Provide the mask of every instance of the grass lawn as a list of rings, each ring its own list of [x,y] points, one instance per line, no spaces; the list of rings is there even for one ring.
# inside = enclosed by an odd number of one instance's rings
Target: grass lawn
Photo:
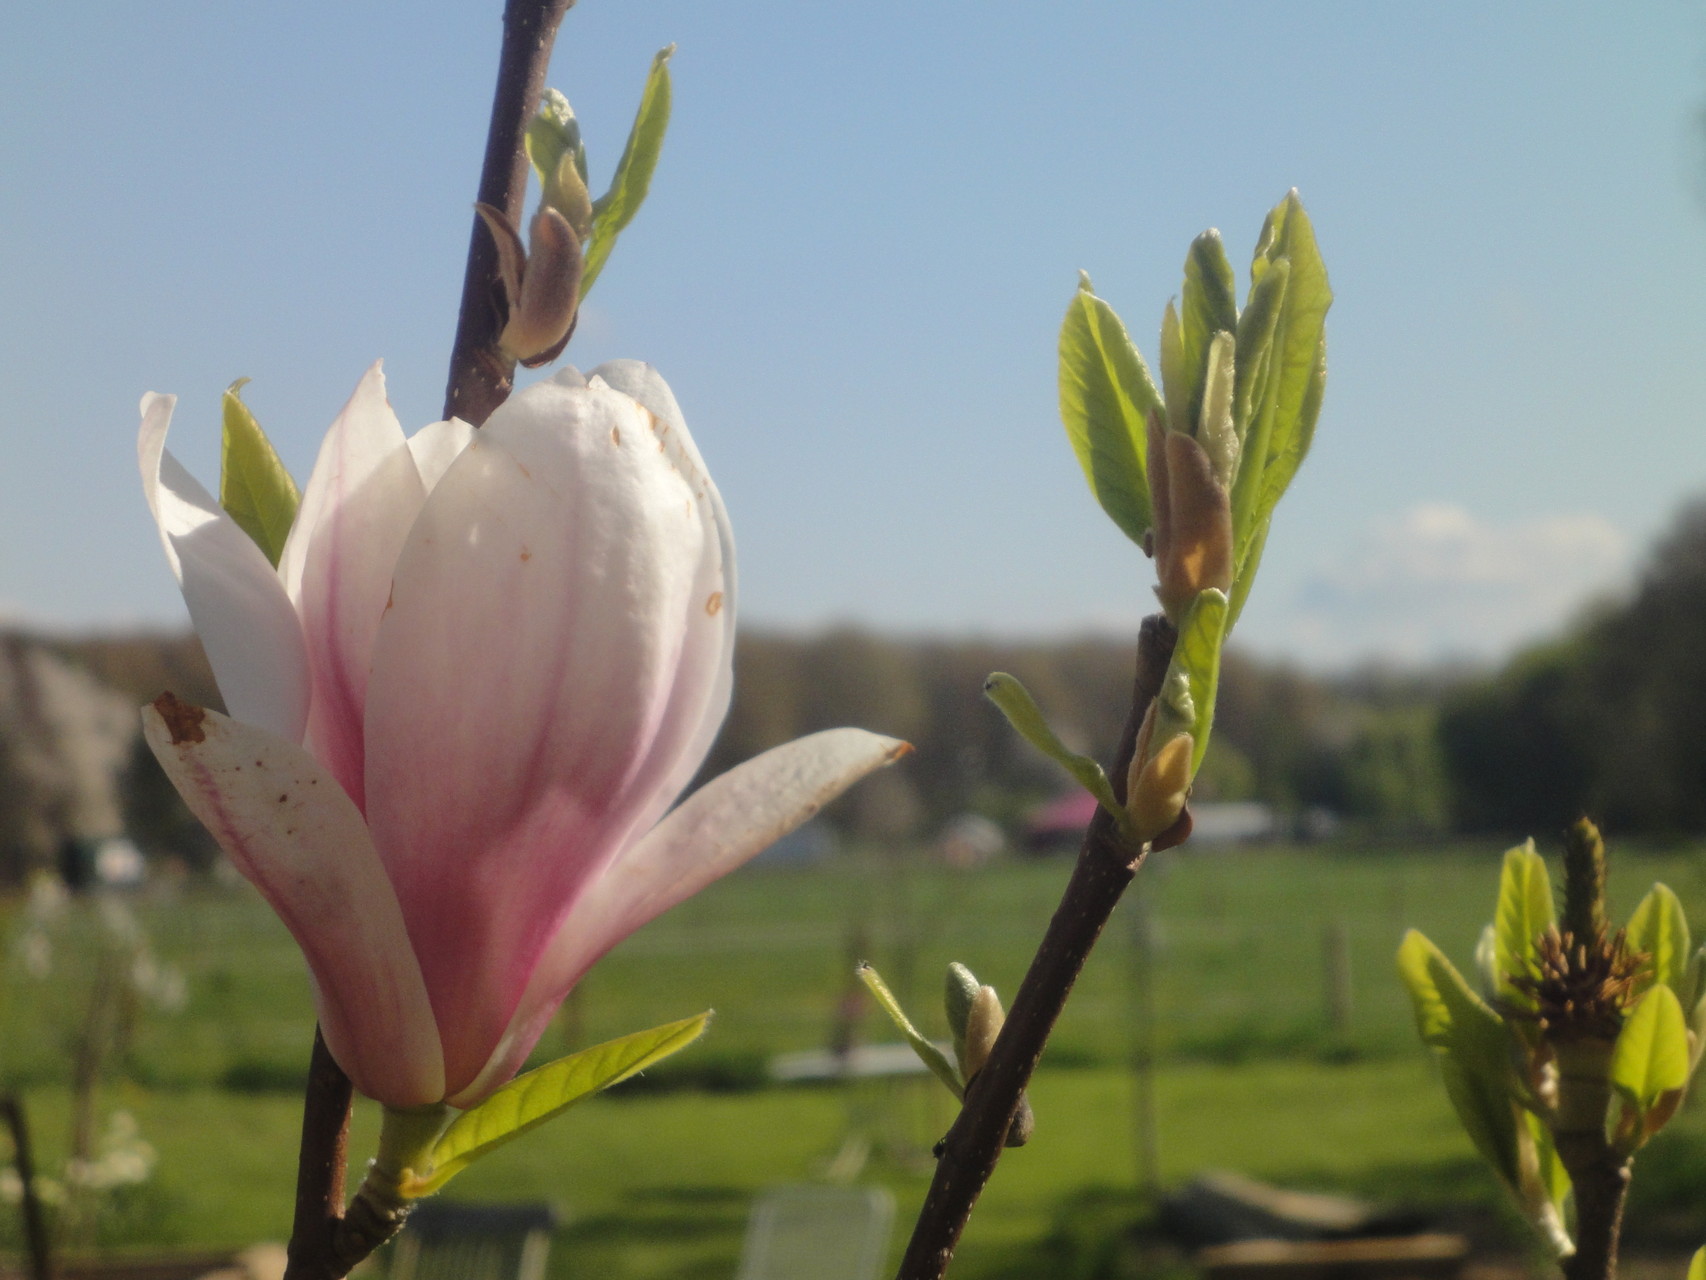
[[[1032,1093],[1040,1125],[1032,1145],[1007,1155],[968,1233],[954,1274],[970,1279],[1060,1273],[1058,1239],[1087,1205],[1112,1201],[1115,1221],[1135,1211],[1138,1184],[1132,1075],[1140,926],[1146,918],[1153,996],[1159,1162],[1167,1184],[1209,1167],[1383,1197],[1495,1197],[1454,1122],[1428,1059],[1416,1044],[1391,957],[1404,926],[1420,926],[1464,965],[1491,906],[1499,849],[1421,853],[1267,850],[1180,855],[1140,880],[1143,901],[1125,903],[1081,982]],[[750,1088],[765,1054],[823,1045],[854,958],[873,959],[927,1029],[942,1030],[936,990],[946,961],[958,958],[1010,993],[1058,895],[1065,864],[1012,864],[956,875],[913,861],[868,859],[815,871],[751,868],[696,898],[620,947],[590,976],[542,1047],[549,1055],[711,1006],[719,1013],[709,1037],[640,1083],[591,1101],[461,1176],[447,1194],[474,1199],[548,1199],[565,1212],[551,1272],[557,1277],[732,1277],[750,1199],[765,1185],[817,1177],[851,1139],[872,1146],[864,1175],[894,1189],[902,1237],[928,1181],[928,1147],[951,1121],[950,1097],[925,1079],[835,1087]],[[101,1233],[112,1246],[246,1243],[286,1232],[299,1112],[295,1089],[313,1026],[305,979],[290,939],[250,894],[205,892],[137,904],[160,959],[183,971],[188,1001],[182,1012],[144,1015],[122,1080],[106,1085],[103,1104],[129,1108],[160,1157],[154,1178],[118,1197]],[[39,982],[10,961],[0,1019],[0,1069],[26,1090],[46,1164],[55,1160],[68,1126],[64,1060],[86,998],[87,918],[57,924],[54,972]],[[1652,1170],[1651,1215],[1673,1214],[1706,1195],[1706,1115],[1692,1107],[1641,1162]],[[1676,888],[1695,921],[1706,920],[1706,858],[1684,851],[1614,861],[1612,893],[1624,912],[1656,877]],[[1332,1025],[1325,960],[1329,934],[1345,938],[1350,959],[1348,1020]],[[375,1116],[360,1108],[352,1148],[358,1161],[371,1152]],[[20,938],[28,926],[14,906],[0,909],[0,930]],[[893,1038],[868,1014],[866,1037]]]

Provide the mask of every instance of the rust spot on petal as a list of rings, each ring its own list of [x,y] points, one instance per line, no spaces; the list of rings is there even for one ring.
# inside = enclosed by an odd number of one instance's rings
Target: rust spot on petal
[[[522,562],[528,562],[531,558],[531,551],[525,547],[523,547],[519,554],[519,557]]]
[[[613,445],[620,446],[621,442],[621,434],[618,426],[613,426],[610,434]]]
[[[152,704],[167,726],[172,745],[181,745],[185,743],[202,743],[205,739],[204,721],[207,714],[204,709],[183,701],[168,691],[161,694]]]
[[[719,591],[711,594],[706,600],[705,608],[708,615],[714,616],[720,612],[723,602],[723,593]]]
[[[901,741],[886,754],[885,763],[893,763],[913,753],[915,749],[911,742]]]

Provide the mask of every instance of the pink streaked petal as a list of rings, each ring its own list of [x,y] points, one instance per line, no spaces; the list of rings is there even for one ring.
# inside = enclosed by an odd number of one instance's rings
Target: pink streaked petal
[[[509,1026],[480,1075],[450,1099],[457,1106],[470,1106],[517,1072],[568,991],[597,959],[639,927],[741,865],[804,822],[859,779],[909,752],[907,743],[847,727],[820,732],[774,748],[716,778],[689,797],[648,834],[622,851],[574,903],[533,973]]]
[[[167,555],[231,716],[300,742],[308,716],[310,681],[305,643],[290,600],[265,555],[164,446],[176,398],[152,393],[142,399],[138,452],[145,497],[157,523]]]
[[[666,720],[687,617],[707,547],[698,494],[663,451],[640,407],[606,387],[575,387],[552,381],[529,387],[497,411],[434,487],[397,564],[392,601],[376,640],[367,714],[367,812],[378,849],[392,875],[438,1017],[452,1092],[468,1082],[491,1055],[540,952],[587,877],[612,855],[638,814],[654,801],[644,770]]]
[[[651,416],[653,429],[677,469],[700,489],[699,510],[707,545],[718,547],[718,555],[704,557],[683,625],[685,640],[666,721],[658,736],[658,748],[646,771],[652,780],[653,802],[636,816],[633,831],[649,831],[696,774],[726,717],[732,691],[737,585],[733,535],[724,503],[688,430],[675,396],[655,367],[641,361],[621,360],[599,365],[589,376],[636,400]]]
[[[301,946],[313,975],[320,1018],[332,1054],[363,1093],[396,1108],[438,1102],[444,1094],[442,1055],[426,991],[396,899],[358,811],[332,776],[304,749],[260,729],[177,702],[170,724],[155,705],[143,709],[145,739],[187,804],[276,911]]]
[[[314,699],[308,727],[313,748],[359,806],[364,805],[363,720],[374,638],[387,603],[395,561],[426,494],[414,457],[387,399],[380,364],[371,366],[325,437],[281,563],[281,571],[300,613],[314,678]]]

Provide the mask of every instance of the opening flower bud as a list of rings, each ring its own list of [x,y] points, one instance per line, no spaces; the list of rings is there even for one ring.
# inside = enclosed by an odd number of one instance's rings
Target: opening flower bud
[[[1233,537],[1229,494],[1209,454],[1195,438],[1167,429],[1158,413],[1151,413],[1148,425],[1148,464],[1154,523],[1154,551],[1158,580],[1156,592],[1169,618],[1177,623],[1198,592],[1210,588],[1229,591],[1233,574]]]

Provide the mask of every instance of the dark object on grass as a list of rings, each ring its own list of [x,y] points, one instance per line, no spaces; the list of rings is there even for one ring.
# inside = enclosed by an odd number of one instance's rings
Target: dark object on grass
[[[390,1274],[393,1280],[543,1280],[552,1232],[557,1224],[557,1215],[544,1204],[480,1205],[429,1200],[417,1206],[396,1243]]]

